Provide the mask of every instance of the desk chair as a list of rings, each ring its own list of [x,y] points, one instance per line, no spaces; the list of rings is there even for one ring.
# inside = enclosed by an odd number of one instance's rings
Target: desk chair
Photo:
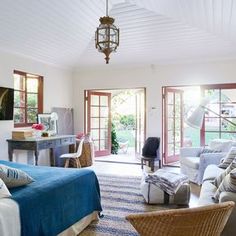
[[[83,146],[84,140],[85,139],[81,139],[77,149],[77,152],[75,153],[67,153],[60,156],[60,158],[61,158],[65,159],[65,163],[64,167],[67,168],[69,167],[69,163],[70,159],[74,159],[76,164],[77,169],[78,168],[81,168],[80,160],[79,159],[82,153]]]

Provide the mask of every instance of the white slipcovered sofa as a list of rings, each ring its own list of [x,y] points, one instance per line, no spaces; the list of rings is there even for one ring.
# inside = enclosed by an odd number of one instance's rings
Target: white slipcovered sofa
[[[222,158],[224,158],[232,146],[236,146],[236,142],[235,141],[220,139],[215,139],[210,142],[208,147],[209,153],[205,152],[208,151],[203,147],[184,147],[180,149],[180,167],[181,173],[182,173],[188,176],[191,182],[201,185],[205,169],[208,165],[213,164],[218,165],[220,162]]]
[[[218,176],[223,172],[226,170],[221,168],[220,168],[215,165],[209,165],[206,169],[204,173],[201,190],[199,199],[198,204],[200,206],[212,204],[214,204],[214,202],[213,197],[217,189],[217,188],[213,183],[214,179]],[[235,206],[222,233],[222,236],[231,236],[236,235],[236,223],[235,225],[236,219],[236,208]],[[225,202],[228,201],[234,201],[236,204],[236,193],[230,192],[221,192],[219,199],[219,203]]]

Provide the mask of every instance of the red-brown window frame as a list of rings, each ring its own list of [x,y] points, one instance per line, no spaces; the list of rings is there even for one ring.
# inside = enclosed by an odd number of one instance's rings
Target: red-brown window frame
[[[204,94],[205,90],[216,89],[222,90],[223,89],[235,89],[236,91],[236,83],[228,83],[226,84],[215,84],[201,85],[202,96],[204,96]],[[205,128],[205,117],[204,115],[203,125],[200,131],[200,140],[201,146],[205,146],[206,145],[205,141],[205,136],[206,132],[212,132],[210,131],[206,131]],[[221,129],[220,127],[219,132],[221,135]],[[230,133],[229,131],[228,133]]]
[[[16,70],[14,70],[13,74],[17,74],[25,77],[27,81],[27,79],[28,75],[32,75],[37,77],[38,81],[38,113],[43,113],[43,76],[37,75],[32,73],[24,72]],[[27,127],[32,126],[33,123],[28,123],[27,120],[27,87],[25,84],[25,107],[24,105],[25,111],[25,118],[24,123],[16,123],[15,122],[14,127]],[[15,110],[15,106],[14,104],[14,108]]]

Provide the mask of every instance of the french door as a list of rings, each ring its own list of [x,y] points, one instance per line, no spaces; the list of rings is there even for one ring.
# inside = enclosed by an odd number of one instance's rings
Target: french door
[[[135,140],[135,152],[136,156],[140,156],[142,152],[142,148],[144,144],[145,136],[145,90],[143,89],[139,91],[138,91],[135,96],[136,115],[136,119]]]
[[[164,152],[164,162],[165,164],[169,164],[175,162],[179,160],[179,152],[181,145],[182,147],[183,139],[183,91],[181,90],[176,89],[168,88],[165,87],[163,92],[164,117],[163,138],[164,144],[163,148]]]
[[[94,143],[95,151],[95,156],[101,156],[110,155],[111,153],[111,114],[110,110],[111,106],[111,93],[88,91],[87,102],[88,106],[87,107],[87,114],[88,122],[87,120],[88,127],[88,131],[91,135]]]

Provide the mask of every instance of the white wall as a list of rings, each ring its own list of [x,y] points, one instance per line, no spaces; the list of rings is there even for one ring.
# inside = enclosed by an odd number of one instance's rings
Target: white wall
[[[32,60],[28,59],[18,56],[5,53],[0,53],[0,86],[14,88],[13,74],[13,70],[18,70],[26,72],[40,75],[44,77],[44,112],[50,112],[51,107],[72,107],[72,76],[71,71],[48,65]],[[0,121],[0,159],[8,159],[6,139],[11,137],[11,132],[14,127],[13,121]],[[45,161],[49,163],[49,158],[45,156],[45,152],[44,155],[40,155],[39,162],[43,162]],[[21,155],[25,157],[20,160],[24,162],[26,161],[26,155]]]
[[[161,119],[162,115],[161,90],[162,86],[185,85],[211,84],[220,83],[236,83],[236,61],[228,61],[224,62],[219,62],[199,64],[172,65],[166,66],[158,66],[152,65],[144,67],[117,68],[113,68],[109,65],[106,67],[101,69],[85,70],[76,71],[73,76],[74,81],[73,83],[74,93],[75,123],[75,132],[83,131],[84,117],[84,90],[89,89],[123,88],[127,88],[146,87],[147,103],[146,112],[147,110],[147,136],[161,136]],[[150,109],[153,107],[157,109]]]

